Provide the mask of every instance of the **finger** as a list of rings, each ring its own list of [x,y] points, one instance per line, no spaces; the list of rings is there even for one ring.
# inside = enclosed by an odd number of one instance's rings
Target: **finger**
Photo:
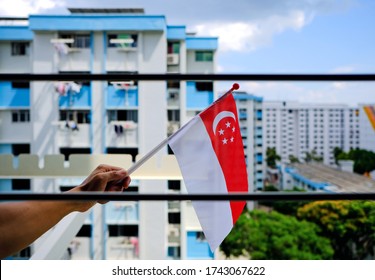
[[[125,178],[122,184],[122,187],[126,189],[129,187],[131,180],[131,179],[129,176]]]
[[[115,166],[105,164],[101,164],[96,167],[97,172],[98,171],[102,171],[106,172],[113,171],[118,171],[123,170],[123,168]]]
[[[119,181],[127,177],[128,177],[128,175],[127,171],[121,168],[122,169],[116,170],[114,170],[100,173],[101,178],[109,182]]]

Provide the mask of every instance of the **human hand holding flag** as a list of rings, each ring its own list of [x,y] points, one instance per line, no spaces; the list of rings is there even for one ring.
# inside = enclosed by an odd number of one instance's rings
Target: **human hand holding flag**
[[[196,116],[172,135],[157,146],[127,171],[130,174],[159,150],[168,143],[176,156],[187,190],[191,194],[223,194],[243,192],[248,193],[248,183],[244,151],[239,125],[236,104],[232,92],[240,87],[235,83],[231,89],[206,109]],[[215,251],[234,226],[245,205],[246,201],[212,201],[208,202],[192,201],[193,205],[211,250]]]

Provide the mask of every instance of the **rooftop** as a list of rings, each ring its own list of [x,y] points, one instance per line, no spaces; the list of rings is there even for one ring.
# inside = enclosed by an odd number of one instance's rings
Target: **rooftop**
[[[306,178],[312,181],[317,182],[325,182],[337,187],[337,192],[375,192],[375,181],[370,178],[354,173],[339,170],[322,164],[316,163],[297,163],[292,165],[296,172]]]

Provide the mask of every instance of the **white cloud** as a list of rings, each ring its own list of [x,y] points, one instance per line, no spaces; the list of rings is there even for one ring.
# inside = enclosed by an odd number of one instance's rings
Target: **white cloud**
[[[303,11],[293,10],[286,14],[282,15],[272,15],[267,18],[251,21],[229,22],[231,23],[221,22],[209,22],[200,24],[195,26],[198,35],[219,36],[220,51],[237,51],[246,52],[253,51],[261,47],[272,43],[272,37],[288,29],[292,29],[297,31],[301,29],[313,19],[313,13],[308,14]]]
[[[29,14],[33,14],[41,12],[46,10],[55,8],[65,6],[65,1],[61,0],[5,0],[0,0],[0,14],[3,16],[18,16],[25,17],[29,15]]]
[[[372,97],[375,90],[375,82],[349,82],[345,83],[345,86],[336,86],[331,82],[258,82],[250,81],[248,82],[240,82],[240,90],[262,97],[264,101],[295,101],[303,103],[345,104],[351,106],[356,106],[362,103],[375,103],[375,97]],[[230,88],[229,84],[224,83],[220,86],[223,92]]]

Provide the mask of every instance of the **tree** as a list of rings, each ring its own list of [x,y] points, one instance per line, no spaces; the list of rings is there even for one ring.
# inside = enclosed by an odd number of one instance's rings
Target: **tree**
[[[246,256],[251,259],[266,260],[319,259],[331,259],[333,255],[333,250],[328,239],[323,237],[319,236],[319,227],[306,221],[299,221],[294,217],[284,215],[273,211],[269,213],[258,210],[250,211],[246,211],[241,215],[231,232],[224,241],[220,248],[226,257],[235,256]]]
[[[336,147],[333,151],[335,159],[337,165],[339,160],[353,160],[354,162],[353,171],[356,173],[361,174],[365,174],[372,171],[373,170],[375,170],[375,154],[374,152],[361,149],[353,149],[346,153],[342,150],[340,148]]]
[[[298,218],[317,224],[322,230],[322,234],[326,237],[330,239],[334,250],[334,259],[364,259],[370,256],[374,256],[375,240],[375,202],[371,201],[317,201],[305,205],[298,210]]]
[[[335,163],[338,164],[338,157],[341,153],[345,152],[339,147],[335,147],[333,150],[333,154],[335,159]]]
[[[267,148],[266,153],[266,162],[268,167],[275,168],[276,166],[276,161],[282,160],[281,159],[281,157],[277,154],[276,149],[275,147],[271,148]]]
[[[312,153],[306,152],[305,155],[305,162],[312,162],[310,161],[322,162],[323,160],[323,158],[319,155],[317,153],[315,149],[314,149],[310,152]]]
[[[290,163],[293,163],[291,164],[296,163],[300,163],[299,159],[297,157],[293,155],[289,155],[289,159]]]
[[[370,172],[375,169],[375,154],[374,152],[361,149],[353,149],[349,151],[349,158],[354,161],[354,172],[358,173],[359,174],[364,174]]]

